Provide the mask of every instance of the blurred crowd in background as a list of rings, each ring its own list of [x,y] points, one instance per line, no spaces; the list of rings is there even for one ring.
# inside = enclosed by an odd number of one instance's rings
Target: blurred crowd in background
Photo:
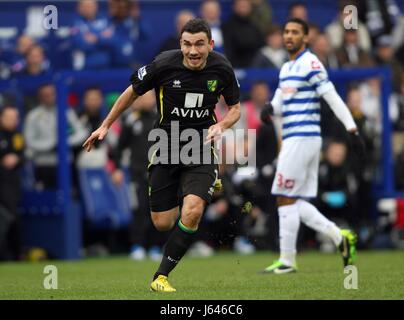
[[[107,138],[90,153],[84,153],[80,147],[88,135],[100,125],[116,97],[98,87],[89,87],[79,94],[71,94],[66,117],[69,129],[68,138],[73,176],[73,194],[79,200],[81,196],[77,175],[77,168],[88,167],[106,169],[115,185],[126,183],[131,186],[134,219],[128,227],[118,231],[95,231],[85,224],[84,231],[85,255],[98,255],[127,250],[133,260],[144,260],[149,252],[152,259],[159,259],[166,234],[157,233],[152,226],[149,214],[147,183],[147,136],[157,116],[154,92],[150,92],[137,101],[112,128]],[[322,105],[323,152],[319,173],[319,193],[315,202],[320,211],[340,225],[352,228],[358,232],[360,248],[387,248],[403,245],[390,237],[394,224],[389,215],[391,205],[385,203],[376,209],[372,196],[372,185],[378,174],[381,157],[382,130],[381,81],[378,77],[364,81],[347,83],[345,100],[367,145],[367,163],[359,163],[352,154],[344,128],[333,115],[326,103]],[[257,167],[252,169],[236,165],[220,165],[220,171],[223,187],[206,210],[197,241],[190,251],[193,255],[210,256],[215,250],[229,248],[246,255],[260,249],[276,250],[278,246],[277,212],[274,198],[270,193],[280,142],[280,122],[275,117],[271,125],[262,124],[259,113],[273,93],[266,81],[256,81],[248,92],[242,92],[242,116],[234,129],[256,129]],[[308,19],[310,7],[304,2],[291,3],[287,16],[302,18],[310,25],[308,46],[328,69],[385,66],[391,69],[392,92],[389,101],[390,120],[392,125],[396,189],[404,190],[404,16],[395,0],[338,1],[335,17],[324,29]],[[34,94],[24,96],[22,105],[17,104],[15,97],[0,92],[0,218],[8,223],[0,224],[0,259],[21,259],[23,252],[19,206],[22,188],[28,178],[32,179],[31,187],[37,190],[55,189],[57,185],[57,101],[54,83],[49,82],[41,85]],[[211,27],[216,50],[227,56],[234,68],[267,68],[278,69],[289,59],[282,42],[282,26],[275,23],[276,12],[271,8],[271,0],[234,0],[228,18],[222,22],[221,1],[201,0],[199,11],[183,10],[178,13],[174,22],[176,33],[161,43],[161,51],[179,48],[179,32],[186,22],[196,16],[206,19]],[[124,68],[137,69],[143,62],[136,59],[143,40],[153,36],[151,27],[142,17],[141,2],[129,0],[108,0],[108,15],[100,14],[96,0],[77,1],[77,15],[67,35],[72,50],[68,57],[72,70],[94,70]],[[52,49],[40,38],[23,32],[12,45],[0,47],[0,78],[11,81],[22,77],[52,74],[58,71],[58,63],[51,54]],[[302,248],[318,247],[327,252],[334,251],[332,243],[302,227],[299,242]],[[350,4],[357,5],[359,16],[358,29],[345,29],[343,23],[347,16],[343,9]],[[216,114],[219,121],[227,110],[221,101],[217,106]],[[253,206],[245,214],[243,207],[250,202]],[[242,174],[251,169],[252,175]]]

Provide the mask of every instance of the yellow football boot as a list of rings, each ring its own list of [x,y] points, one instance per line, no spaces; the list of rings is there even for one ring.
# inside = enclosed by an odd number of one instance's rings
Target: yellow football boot
[[[167,276],[161,275],[159,275],[151,284],[151,290],[155,292],[176,292],[176,289],[174,288],[169,284]]]

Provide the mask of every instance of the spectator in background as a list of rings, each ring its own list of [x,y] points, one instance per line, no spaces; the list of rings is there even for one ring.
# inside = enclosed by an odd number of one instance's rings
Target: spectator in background
[[[329,39],[331,45],[334,50],[336,50],[342,46],[344,37],[344,20],[348,18],[349,22],[351,18],[349,12],[344,13],[344,9],[346,5],[352,5],[352,0],[340,0],[338,8],[339,8],[337,17],[333,21],[333,22],[326,26],[325,31]],[[359,47],[366,52],[371,52],[371,40],[367,29],[365,25],[358,20],[358,27],[357,31],[358,33]]]
[[[398,106],[398,116],[393,128],[396,132],[399,132],[404,133],[404,74],[401,74],[400,83],[400,90],[396,97]]]
[[[347,105],[357,125],[359,133],[363,138],[366,146],[367,154],[367,158],[370,162],[372,159],[372,153],[374,149],[374,145],[376,138],[377,133],[369,120],[365,114],[362,110],[367,107],[364,105],[362,100],[363,98],[358,85],[354,85],[348,89],[346,101],[347,101]]]
[[[242,102],[241,115],[239,121],[232,128],[239,129],[243,129],[245,130],[250,129],[257,130],[262,124],[260,117],[261,110],[262,110],[269,99],[270,95],[270,90],[267,83],[264,81],[256,81],[252,86],[250,92],[250,99]]]
[[[343,42],[341,47],[336,50],[337,60],[338,58],[338,64],[342,67],[369,67],[374,64],[373,60],[369,54],[364,50],[360,47],[360,43],[357,30],[353,29],[349,29],[344,31],[343,38]]]
[[[143,260],[146,256],[146,248],[149,247],[149,254],[151,259],[158,261],[161,259],[161,246],[164,242],[161,236],[153,226],[150,215],[149,198],[148,199],[149,189],[147,179],[147,172],[149,160],[148,157],[149,146],[148,135],[158,118],[156,112],[156,103],[154,91],[150,91],[137,100],[132,108],[132,112],[127,115],[122,122],[122,131],[120,135],[118,145],[114,153],[114,161],[116,168],[112,175],[112,179],[115,184],[121,184],[125,182],[123,167],[123,159],[124,151],[129,149],[130,153],[129,168],[131,181],[134,187],[137,206],[134,209],[132,222],[129,229],[129,240],[131,245],[130,258],[134,260]]]
[[[392,46],[392,38],[389,36],[383,36],[378,38],[377,43],[376,49],[375,51],[376,55],[375,57],[376,63],[382,66],[386,66],[390,68],[392,73],[392,79],[393,90],[396,92],[400,92],[400,88],[401,76],[404,71],[403,66],[395,59],[394,54],[394,50]]]
[[[279,148],[278,137],[274,122],[269,122],[264,126],[260,118],[260,123],[256,131],[256,151],[255,149],[256,158],[257,176],[253,190],[254,195],[253,202],[254,205],[252,213],[256,221],[254,230],[261,224],[261,229],[265,229],[266,245],[273,249],[277,249],[277,243],[278,239],[277,232],[278,215],[273,214],[276,210],[275,197],[271,195],[268,191],[271,187],[274,178],[275,170],[275,162]],[[256,115],[259,115],[266,101],[269,101],[271,93],[267,83],[262,81],[257,81],[251,88],[251,101],[255,108]]]
[[[135,63],[139,64],[141,59],[141,50],[142,46],[146,42],[152,37],[153,31],[151,26],[146,19],[142,18],[140,2],[137,0],[131,0],[132,2],[130,14],[134,27],[131,31],[131,36],[135,43],[135,51],[134,53]]]
[[[18,37],[15,49],[15,51],[10,53],[6,59],[8,64],[10,68],[10,72],[13,74],[21,72],[25,67],[26,63],[25,59],[26,55],[30,49],[35,43],[33,39],[33,38],[26,34],[22,34],[22,35]]]
[[[346,101],[347,105],[358,128],[359,133],[363,137],[367,152],[366,155],[370,163],[375,163],[375,150],[378,143],[378,134],[377,129],[373,122],[369,120],[362,110],[370,105],[366,105],[366,101],[363,101],[364,97],[360,89],[363,84],[354,84],[349,87],[347,91]],[[330,115],[331,111],[327,104],[321,104],[321,129],[322,133],[326,138],[345,142],[348,146],[349,140],[345,133],[345,129],[337,119],[337,118]],[[356,158],[355,160],[352,162],[356,162]],[[365,167],[364,163],[362,167]]]
[[[227,57],[235,68],[243,68],[251,66],[252,60],[259,50],[264,44],[264,38],[261,32],[251,20],[252,6],[251,2],[248,0],[235,0],[233,4],[233,14],[223,25],[223,29],[225,52]]]
[[[272,25],[272,10],[270,6],[268,1],[264,0],[251,0],[252,6],[251,18],[254,23],[258,27],[262,34],[265,34],[270,26]]]
[[[288,13],[288,19],[294,18],[298,18],[306,22],[308,22],[309,18],[308,17],[308,12],[307,8],[305,4],[301,2],[294,2],[289,6]]]
[[[242,254],[249,254],[255,251],[255,247],[248,239],[248,235],[251,235],[252,227],[257,223],[262,227],[261,230],[265,227],[265,221],[261,223],[265,219],[260,209],[255,205],[253,209],[254,213],[251,217],[247,217],[247,214],[241,212],[241,209],[247,201],[256,202],[252,195],[255,189],[258,174],[255,168],[244,168],[233,160],[237,160],[236,151],[239,155],[245,150],[249,150],[249,152],[254,152],[255,143],[249,143],[248,138],[236,134],[237,141],[230,139],[224,139],[220,149],[222,157],[221,165],[219,165],[219,173],[222,183],[222,189],[214,193],[212,204],[207,207],[203,220],[201,232],[205,245],[202,241],[197,242],[190,253],[194,253],[205,256],[209,256],[213,253],[211,247],[217,248],[223,246],[232,246],[235,251]],[[253,120],[249,122],[244,114],[244,120],[236,123],[231,130],[254,128],[260,127],[260,119],[256,117],[256,111],[252,111],[252,116]],[[227,111],[223,98],[221,98],[216,106],[215,113],[216,117],[219,122]],[[265,82],[261,85],[257,83],[256,96],[260,96],[253,99],[259,101],[266,99],[262,96],[269,94],[268,89]],[[247,176],[241,172],[245,169],[249,170]],[[266,140],[266,146],[271,145],[270,140]],[[227,156],[233,156],[233,159],[227,159]],[[262,157],[266,156],[265,150]],[[211,246],[206,246],[207,242]]]
[[[287,53],[283,46],[282,34],[282,30],[280,26],[274,26],[266,33],[266,45],[260,49],[258,53],[255,56],[252,62],[252,67],[263,68],[275,68],[280,69],[285,62],[287,61],[288,57]]]
[[[348,150],[346,145],[343,141],[333,140],[329,140],[326,146],[324,154],[324,159],[320,162],[319,169],[319,190],[317,200],[317,205],[319,209],[328,218],[338,222],[338,225],[343,225],[353,228],[358,228],[357,205],[356,193],[358,186],[355,176],[349,166],[349,161],[347,161],[347,154]],[[329,251],[328,246],[334,252],[334,245],[319,235],[320,247],[323,251]]]
[[[400,48],[404,43],[404,14],[400,14],[399,18],[398,18],[394,28],[392,32],[393,42],[393,47],[396,49]]]
[[[85,90],[83,97],[82,111],[79,114],[79,118],[83,125],[86,127],[89,132],[91,132],[98,128],[104,117],[103,102],[103,95],[101,89],[97,87],[90,87]]]
[[[392,138],[392,144],[394,156],[394,165],[395,185],[397,190],[404,190],[404,74],[402,74],[401,79],[400,92],[397,96],[398,110],[398,118],[393,127],[394,132]]]
[[[380,78],[370,78],[365,81],[361,82],[358,86],[360,96],[359,100],[360,104],[360,111],[364,114],[372,129],[375,133],[380,134],[382,130],[382,114],[381,97]]]
[[[395,50],[395,55],[396,59],[400,62],[403,67],[404,65],[404,16],[402,13],[401,15],[392,34],[393,42],[393,46]]]
[[[5,106],[0,111],[0,260],[17,260],[21,259],[21,230],[20,219],[18,211],[18,205],[21,193],[20,170],[23,160],[23,155],[24,143],[22,135],[18,130],[19,118],[18,110],[12,106]]]
[[[99,127],[105,117],[104,100],[103,94],[100,88],[96,87],[88,87],[83,95],[83,99],[82,108],[79,114],[79,120],[87,132],[92,132]],[[105,140],[94,146],[94,153],[89,153],[81,148],[78,150],[77,167],[82,168],[94,167],[99,168],[106,168],[108,160],[108,156],[110,147],[110,140],[113,135],[108,135]]]
[[[398,191],[399,190],[404,190],[404,151],[403,149],[395,158],[395,185]]]
[[[252,254],[256,249],[250,239],[252,227],[255,223],[256,219],[260,214],[257,207],[251,208],[256,214],[253,216],[242,211],[244,204],[248,201],[253,202],[254,185],[257,175],[255,167],[247,167],[239,164],[237,161],[240,155],[246,152],[251,146],[247,137],[240,136],[240,140],[226,139],[221,149],[223,159],[222,163],[219,167],[219,176],[221,177],[222,189],[214,193],[214,197],[212,202],[206,209],[200,234],[205,241],[215,248],[232,246],[235,251],[240,254]],[[211,254],[210,246],[203,245],[203,242],[199,241],[192,248],[191,254],[195,252],[201,255],[207,256]],[[226,158],[230,155],[231,159]]]
[[[195,16],[193,12],[189,10],[182,10],[176,15],[175,24],[175,30],[176,28],[175,34],[172,35],[165,40],[163,42],[160,48],[160,52],[170,50],[176,49],[180,49],[180,34],[182,29],[188,21],[194,18],[195,18]]]
[[[345,142],[337,140],[329,140],[325,149],[324,158],[321,162],[319,168],[319,194],[318,196],[319,206],[327,217],[334,219],[339,219],[344,220],[346,224],[352,226],[356,224],[355,213],[356,202],[355,202],[357,186],[356,178],[351,171],[347,159],[348,148]]]
[[[77,7],[78,15],[71,29],[71,37],[73,50],[73,66],[75,70],[90,69],[97,69],[108,68],[111,63],[111,59],[109,49],[111,42],[112,31],[108,27],[108,21],[106,17],[101,17],[98,13],[98,5],[96,0],[79,0]]]
[[[150,32],[145,22],[141,19],[139,3],[137,1],[127,0],[108,0],[109,14],[110,16],[109,27],[112,31],[111,37],[112,41],[111,45],[112,51],[111,62],[113,68],[124,68],[131,67],[136,68],[138,63],[137,58],[137,46],[139,42],[145,40],[150,36]]]
[[[212,37],[214,41],[214,50],[222,53],[224,52],[223,43],[223,36],[221,26],[221,22],[220,18],[221,14],[221,9],[219,1],[215,0],[206,0],[201,4],[200,10],[201,18],[205,20],[208,24],[211,29]]]
[[[357,6],[358,10],[359,18],[366,26],[371,38],[373,46],[376,46],[379,38],[388,35],[392,35],[394,28],[397,24],[399,20],[400,16],[400,10],[395,0],[370,0],[365,1],[357,1]]]
[[[57,112],[55,87],[51,84],[45,84],[40,87],[38,91],[39,100],[40,104],[28,113],[25,120],[24,129],[24,137],[26,142],[27,156],[33,161],[35,177],[38,189],[48,188],[53,189],[57,187],[57,174],[56,169],[58,160],[57,147],[58,143],[57,120]],[[81,147],[88,133],[82,125],[73,109],[68,109],[66,112],[69,134],[67,139],[69,147]]]
[[[380,136],[375,131],[371,124],[361,109],[362,97],[358,86],[354,86],[348,89],[346,101],[352,115],[358,128],[358,132],[363,138],[366,148],[366,157],[364,162],[360,162],[357,158],[353,156],[354,152],[350,147],[348,158],[349,163],[358,183],[357,200],[360,205],[357,209],[357,215],[358,221],[368,221],[371,210],[371,205],[372,201],[371,197],[372,193],[371,191],[372,181],[376,167],[379,163],[381,146],[380,141]]]
[[[43,48],[39,45],[35,44],[30,47],[26,53],[25,58],[25,65],[22,70],[17,74],[20,76],[35,76],[50,75],[50,70],[49,61],[46,59]]]
[[[396,49],[395,54],[395,58],[400,62],[403,67],[404,65],[404,42],[400,47]]]
[[[239,172],[238,168],[226,167],[234,172],[228,172],[235,185],[235,190],[243,196],[245,201],[251,201],[253,204],[250,217],[246,220],[249,220],[252,227],[249,231],[266,229],[266,224],[269,212],[274,212],[275,206],[274,198],[267,191],[271,186],[275,170],[273,164],[278,152],[278,140],[274,124],[272,122],[264,126],[260,118],[260,114],[270,97],[270,90],[268,84],[264,81],[257,81],[252,86],[250,92],[250,99],[243,102],[241,110],[242,110],[240,119],[233,128],[236,129],[244,129],[246,134],[248,129],[254,130],[256,134],[256,142],[250,141],[243,141],[249,144],[249,151],[256,155],[256,167],[251,175],[251,179],[243,179]],[[241,146],[242,141],[237,141]]]
[[[338,68],[338,62],[337,57],[331,46],[327,37],[324,33],[319,33],[313,43],[311,49],[313,53],[317,55],[317,56],[321,62],[325,67],[330,69],[334,69]]]
[[[21,72],[25,65],[25,54],[34,43],[34,40],[29,36],[25,34],[20,35],[16,41],[16,45],[7,45],[3,43],[0,43],[0,78],[4,79],[8,79],[12,75]]]
[[[320,28],[314,23],[309,23],[308,26],[309,26],[308,43],[309,44],[307,44],[309,48],[312,48],[318,36],[321,32]]]

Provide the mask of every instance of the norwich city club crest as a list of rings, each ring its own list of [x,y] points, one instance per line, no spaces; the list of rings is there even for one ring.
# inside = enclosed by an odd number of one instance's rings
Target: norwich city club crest
[[[217,85],[218,81],[216,80],[208,80],[207,82],[207,86],[209,91],[212,92],[216,91],[217,87]]]

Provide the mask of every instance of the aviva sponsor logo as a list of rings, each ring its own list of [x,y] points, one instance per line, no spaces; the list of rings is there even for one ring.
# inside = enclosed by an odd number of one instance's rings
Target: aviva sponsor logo
[[[174,114],[178,116],[179,117],[200,118],[208,117],[209,115],[209,109],[203,109],[199,110],[195,109],[189,109],[174,107],[171,113],[172,115]]]
[[[208,117],[209,115],[209,110],[207,109],[198,109],[202,107],[203,103],[204,95],[199,93],[186,93],[185,97],[184,108],[182,108],[174,107],[172,111],[171,112],[172,116],[174,114],[178,116],[178,117],[201,118]]]

